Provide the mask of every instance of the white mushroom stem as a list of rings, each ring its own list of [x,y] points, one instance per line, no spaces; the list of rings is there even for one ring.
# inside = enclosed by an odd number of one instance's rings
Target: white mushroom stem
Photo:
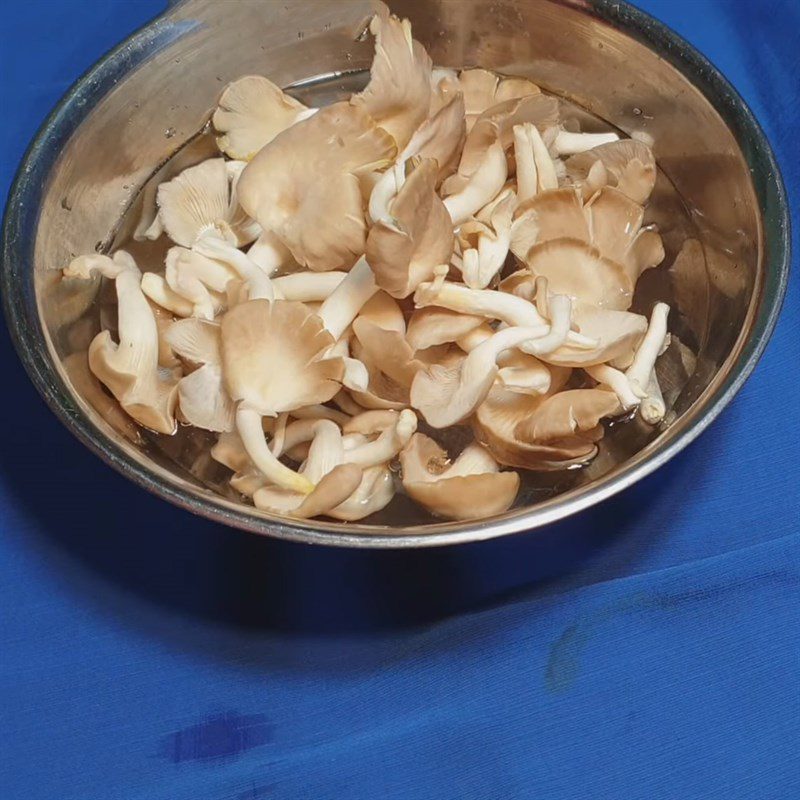
[[[437,306],[459,312],[484,316],[501,321],[511,327],[535,327],[547,324],[532,303],[520,297],[504,292],[493,290],[475,290],[455,283],[433,281],[435,282],[420,284],[414,296],[416,307]],[[566,342],[576,347],[591,349],[597,346],[597,341],[570,330],[566,336]],[[519,349],[528,352],[527,345]],[[542,335],[549,332],[546,327]]]
[[[338,271],[324,272],[307,271],[287,275],[272,279],[272,285],[277,298],[307,303],[312,302],[323,302],[335,291],[346,277],[348,273]]]
[[[314,488],[314,484],[306,477],[290,469],[278,460],[267,445],[263,432],[261,415],[255,410],[240,406],[236,413],[236,426],[248,455],[255,465],[270,482],[280,487],[304,494],[309,494]]]
[[[654,369],[646,386],[647,397],[642,400],[640,405],[639,412],[643,420],[649,424],[654,425],[659,423],[663,420],[666,413],[666,408],[660,386]]]
[[[552,295],[548,302],[548,307],[550,322],[550,330],[546,335],[539,339],[527,342],[523,348],[524,352],[533,355],[545,355],[554,351],[564,344],[570,334],[572,302],[567,295]]]
[[[507,161],[501,141],[496,141],[488,148],[479,167],[470,178],[462,190],[444,199],[444,204],[450,215],[454,225],[460,225],[471,217],[488,203],[503,189],[507,176]]]
[[[205,234],[198,238],[192,249],[204,256],[223,262],[233,268],[247,284],[248,290],[248,298],[252,300],[259,299],[274,300],[275,296],[271,281],[267,274],[253,261],[244,253],[231,244],[214,234]]]
[[[536,126],[529,123],[514,126],[514,146],[517,169],[518,196],[520,201],[526,200],[542,191],[558,188],[558,179],[555,167],[548,150]]]
[[[632,362],[626,371],[626,375],[635,392],[643,392],[645,397],[647,393],[647,387],[657,359],[664,346],[668,332],[667,325],[669,306],[665,303],[658,302],[652,310],[648,328],[635,354]]]
[[[409,409],[405,409],[400,414],[395,425],[385,430],[374,440],[358,446],[346,452],[345,457],[346,462],[354,464],[364,469],[386,463],[396,456],[410,440],[417,427],[417,416]]]
[[[113,258],[100,254],[81,255],[73,259],[67,267],[63,269],[63,276],[70,278],[92,279],[97,273],[110,280],[116,279],[122,271],[130,269],[139,271],[137,266],[126,252],[118,251]]]
[[[315,404],[292,410],[291,415],[295,420],[316,419],[329,419],[335,422],[341,426],[345,424],[351,419],[350,415],[332,408],[319,404]]]
[[[157,305],[178,317],[189,317],[193,315],[195,309],[194,304],[168,286],[163,276],[150,272],[142,274],[141,289],[144,294]]]
[[[599,383],[608,386],[617,396],[623,410],[627,411],[639,405],[642,399],[634,390],[624,372],[605,364],[600,365],[588,366],[584,368],[587,374]]]
[[[619,140],[619,136],[615,133],[577,133],[560,130],[556,136],[553,147],[558,156],[567,156],[585,152],[601,145],[617,141]]]
[[[364,305],[378,290],[373,273],[365,258],[361,257],[334,290],[323,303],[318,313],[325,327],[334,337],[338,341]]]
[[[523,125],[517,125],[513,127],[514,143],[514,150],[516,169],[517,193],[520,203],[533,197],[538,193],[538,172],[533,154],[533,149],[529,138]]]
[[[509,214],[507,224],[500,225],[499,230],[495,229],[495,235],[480,235],[478,243],[478,248],[466,250],[463,255],[463,261],[461,270],[466,284],[472,288],[485,288],[504,265],[509,250],[511,239],[511,218]]]
[[[280,457],[281,453],[286,449],[284,444],[285,440],[287,425],[289,415],[287,411],[277,416],[272,434],[272,440],[270,444],[270,450],[276,458]]]
[[[370,218],[373,223],[383,222],[392,225],[392,216],[389,210],[390,203],[397,195],[405,183],[405,161],[401,160],[390,167],[381,175],[371,193],[368,208]]]

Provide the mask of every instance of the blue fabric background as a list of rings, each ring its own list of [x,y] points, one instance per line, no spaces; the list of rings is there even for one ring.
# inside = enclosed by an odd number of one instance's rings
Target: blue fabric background
[[[211,800],[433,798],[553,798],[783,800],[800,797],[800,533],[798,365],[800,361],[800,274],[795,272],[777,331],[753,378],[709,432],[657,474],[600,507],[542,532],[479,545],[413,553],[335,551],[267,541],[194,518],[144,493],[104,466],[63,429],[35,394],[2,330],[0,344],[0,799],[9,800]],[[161,10],[159,0],[10,0],[3,5],[0,45],[3,121],[0,125],[0,196],[4,196],[26,145],[43,117],[75,77],[111,46]],[[736,85],[761,119],[777,151],[795,210],[800,182],[797,158],[800,6],[793,0],[640,0],[641,7],[667,22],[707,54]]]

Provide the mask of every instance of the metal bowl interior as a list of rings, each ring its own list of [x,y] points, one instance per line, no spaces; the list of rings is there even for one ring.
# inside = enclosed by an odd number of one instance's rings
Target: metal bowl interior
[[[315,87],[317,102],[360,79],[371,60],[373,43],[361,35],[372,8],[370,0],[310,0],[286,5],[247,0],[236,3],[184,0],[118,47],[82,78],[48,119],[29,150],[12,191],[5,223],[2,277],[7,319],[21,357],[41,394],[66,425],[107,462],[144,487],[193,512],[258,533],[317,543],[379,547],[423,546],[483,539],[541,526],[602,500],[651,472],[695,438],[730,400],[753,368],[772,331],[786,285],[788,269],[788,215],[779,173],[764,135],[739,96],[709,63],[668,29],[624,3],[580,0],[394,0],[392,10],[411,19],[415,33],[441,67],[481,66],[533,79],[589,122],[652,138],[661,173],[651,216],[663,233],[668,258],[636,294],[643,309],[658,298],[669,299],[675,309],[672,324],[692,354],[691,367],[670,392],[673,421],[659,431],[632,426],[624,436],[608,437],[612,443],[589,468],[574,472],[542,493],[532,491],[508,514],[478,523],[424,523],[402,509],[368,524],[287,521],[262,514],[218,493],[207,478],[208,459],[185,437],[156,437],[134,430],[107,401],[87,390],[78,364],[104,313],[101,284],[77,287],[60,281],[60,270],[74,254],[106,249],[126,234],[119,226],[125,210],[142,200],[142,187],[170,158],[193,162],[203,157],[202,130],[224,83],[244,74],[260,73],[301,93]],[[686,238],[695,244],[677,258]]]

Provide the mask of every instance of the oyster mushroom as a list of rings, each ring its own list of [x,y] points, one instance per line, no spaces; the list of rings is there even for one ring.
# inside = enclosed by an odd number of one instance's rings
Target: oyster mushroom
[[[444,450],[428,436],[417,433],[400,455],[404,489],[410,497],[437,516],[457,520],[479,519],[503,513],[511,507],[519,489],[520,480],[517,472],[500,472],[497,461],[479,444],[470,444],[451,465]]]
[[[468,287],[479,289],[485,288],[502,269],[509,251],[513,213],[516,203],[516,195],[512,192],[507,192],[501,202],[493,205],[488,225],[476,219],[465,222],[458,231],[458,239],[461,250],[462,260],[461,272]]]
[[[553,148],[557,156],[569,156],[591,150],[602,145],[612,143],[619,140],[618,134],[612,132],[602,133],[591,133],[575,132],[559,129],[553,143]]]
[[[264,485],[253,494],[253,500],[257,508],[300,518],[312,517],[324,514],[348,498],[358,487],[362,478],[362,472],[357,466],[341,464],[344,453],[340,428],[331,420],[318,420],[313,423],[312,432],[313,439],[306,460],[299,472],[315,489],[308,493],[280,486]]]
[[[91,371],[111,392],[129,416],[144,426],[160,433],[172,434],[176,427],[174,414],[177,398],[177,383],[171,371],[159,369],[159,337],[155,316],[141,288],[139,270],[125,267],[115,277],[118,321],[117,325],[119,342],[114,342],[108,330],[100,331],[90,344],[88,358]]]
[[[424,283],[419,286],[414,296],[415,304],[418,308],[428,306],[437,306],[455,311],[496,319],[512,327],[534,327],[545,326],[541,335],[549,333],[549,326],[532,303],[520,297],[502,291],[472,289],[452,282],[436,280],[430,283]],[[596,341],[580,333],[569,330],[565,342],[576,347],[593,348],[597,346]],[[525,353],[531,348],[537,349],[534,344],[523,343],[519,346]]]
[[[339,339],[358,314],[364,305],[375,295],[378,290],[373,271],[365,258],[361,258],[353,267],[332,293],[326,298],[319,310],[318,314],[324,326],[336,342]]]
[[[339,390],[345,367],[340,358],[326,359],[323,355],[336,343],[319,318],[300,302],[252,300],[232,308],[223,318],[221,328],[221,343],[223,372],[229,396],[238,403],[236,414],[236,427],[252,461],[270,481],[280,487],[309,494],[313,487],[305,476],[300,475],[279,462],[267,447],[262,430],[261,419],[265,416],[276,416],[283,412],[330,400]]]
[[[370,72],[370,81],[362,92],[352,97],[350,103],[364,110],[383,129],[395,140],[399,151],[404,148],[414,133],[428,116],[432,100],[431,81],[432,62],[422,45],[412,38],[411,25],[407,19],[399,20],[384,7],[371,19],[370,30],[375,37],[375,55]]]
[[[643,204],[647,202],[654,187],[656,178],[656,163],[651,149],[643,142],[633,139],[625,139],[600,145],[590,150],[572,156],[566,160],[567,176],[578,185],[585,181],[597,161],[602,162],[606,172],[608,184],[615,187],[636,203]]]
[[[531,81],[521,78],[502,78],[497,74],[484,69],[476,68],[461,71],[456,81],[450,80],[441,85],[445,97],[456,92],[463,93],[467,126],[468,131],[473,127],[477,119],[488,109],[500,103],[532,95],[538,95],[541,91],[539,87]]]
[[[668,344],[667,320],[670,308],[666,303],[656,303],[652,311],[648,328],[625,374],[634,391],[643,397],[640,407],[640,413],[643,419],[650,424],[656,424],[663,419],[666,411],[664,403],[655,373],[655,361]]]
[[[363,470],[361,482],[352,494],[343,502],[325,513],[326,516],[343,521],[358,521],[385,508],[393,498],[395,494],[394,478],[389,468],[383,464]],[[347,465],[351,470],[353,465]]]
[[[265,77],[252,75],[240,78],[227,85],[221,96],[218,106],[212,118],[212,124],[218,133],[217,144],[220,150],[233,159],[250,160],[279,133],[315,112],[288,95]]]
[[[222,375],[220,340],[220,328],[218,324],[198,319],[186,319],[173,323],[164,337],[175,354],[199,367],[178,381],[178,406],[182,416],[188,423],[203,429],[218,432],[233,431],[235,408],[225,388]]]
[[[241,205],[264,229],[275,233],[288,248],[298,263],[316,271],[350,268],[365,249],[367,228],[363,208],[359,177],[390,165],[398,152],[394,141],[363,108],[340,101],[323,109],[279,135],[261,150],[245,169],[237,187]]]
[[[469,416],[486,397],[494,382],[498,372],[497,360],[501,353],[517,346],[526,340],[535,339],[547,333],[547,327],[543,325],[536,327],[526,327],[508,328],[496,333],[476,347],[457,366],[445,367],[435,364],[423,371],[418,372],[411,387],[411,404],[420,411],[431,426],[441,428],[456,424]]]
[[[366,243],[366,258],[374,274],[376,284],[394,297],[402,298],[411,294],[419,283],[432,279],[435,267],[448,264],[453,250],[453,227],[448,211],[436,193],[435,186],[438,169],[436,160],[429,159],[420,161],[388,206],[388,216],[378,219],[370,230]]]
[[[546,441],[534,441],[520,425],[537,413],[547,399],[561,396],[559,390],[567,380],[570,370],[557,369],[553,373],[549,397],[540,397],[512,392],[498,386],[493,388],[486,399],[477,409],[472,419],[472,426],[477,440],[486,446],[501,464],[536,471],[548,471],[564,469],[591,461],[597,453],[596,430],[577,431],[563,438],[550,438]],[[569,405],[561,407],[569,420]],[[616,409],[616,397],[611,395]]]
[[[254,229],[252,221],[243,216],[231,184],[231,179],[226,162],[221,158],[213,158],[188,168],[171,180],[159,185],[157,192],[157,203],[159,210],[159,219],[172,242],[190,248],[203,233],[222,230],[233,237],[237,245],[246,244],[257,237],[258,231]]]
[[[463,96],[457,94],[420,125],[400,155],[397,161],[405,161],[413,157],[424,159],[434,159],[438,166],[436,185],[456,170],[465,137],[465,116]]]
[[[513,126],[514,151],[516,166],[517,191],[521,202],[535,196],[540,192],[557,189],[558,185],[558,179],[555,167],[545,143],[536,126],[530,123]]]
[[[575,389],[560,392],[543,399],[534,412],[518,422],[514,430],[515,435],[522,439],[533,442],[544,442],[557,441],[571,436],[579,432],[591,431],[596,428],[602,418],[615,414],[618,409],[618,399],[614,393],[600,389]]]
[[[350,449],[345,449],[344,461],[349,464],[354,464],[364,469],[388,463],[405,447],[417,429],[417,416],[409,409],[405,409],[398,414],[394,424],[382,431],[375,439],[361,443]]]

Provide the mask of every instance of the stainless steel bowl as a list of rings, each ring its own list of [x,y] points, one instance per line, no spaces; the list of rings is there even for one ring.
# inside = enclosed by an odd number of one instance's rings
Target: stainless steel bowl
[[[376,547],[414,547],[484,539],[538,527],[599,502],[650,473],[695,439],[730,401],[754,367],[774,327],[787,282],[789,259],[789,217],[780,175],[768,143],[748,108],[724,78],[697,52],[667,28],[624,2],[592,0],[393,0],[392,10],[411,19],[414,31],[439,66],[480,66],[529,77],[567,102],[576,116],[629,133],[652,136],[661,173],[651,214],[662,227],[668,259],[636,293],[640,305],[664,296],[677,308],[672,325],[697,356],[693,369],[671,388],[672,423],[659,431],[632,424],[624,434],[609,436],[606,451],[591,467],[527,488],[521,505],[502,517],[476,523],[426,523],[403,506],[374,524],[285,521],[247,508],[215,491],[208,461],[190,437],[150,437],[116,419],[113,408],[87,393],[74,366],[104,315],[102,286],[76,288],[59,280],[59,270],[74,254],[106,249],[126,235],[119,222],[158,168],[176,155],[187,162],[203,157],[201,132],[223,84],[245,73],[262,73],[300,93],[315,91],[317,101],[359,82],[371,60],[372,44],[361,35],[372,8],[369,0],[307,0],[291,2],[184,0],[128,39],[79,80],[41,128],[22,164],[9,200],[4,231],[2,282],[7,320],[21,358],[40,393],[66,426],[109,464],[154,493],[193,512],[257,533],[316,543]],[[687,236],[699,244],[671,267]]]

